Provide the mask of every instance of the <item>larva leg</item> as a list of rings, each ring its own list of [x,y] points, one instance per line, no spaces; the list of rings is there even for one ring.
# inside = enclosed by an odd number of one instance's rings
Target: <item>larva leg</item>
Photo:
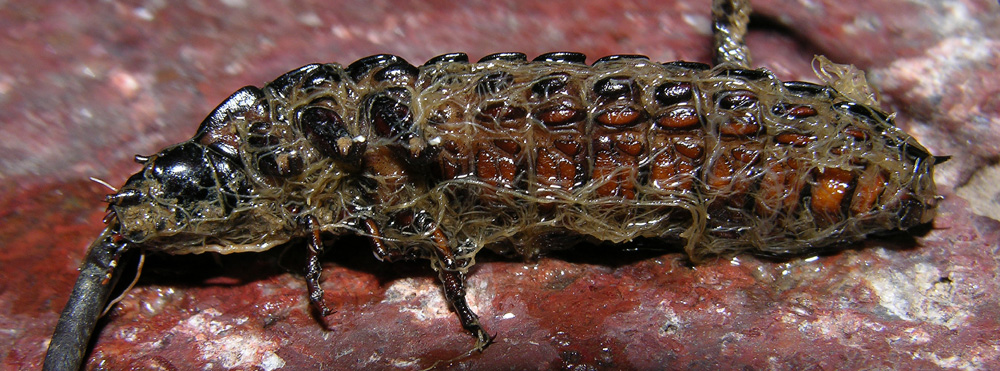
[[[482,327],[475,312],[469,307],[465,297],[465,290],[466,274],[458,268],[463,265],[456,260],[443,233],[439,230],[435,230],[433,236],[435,242],[437,259],[434,263],[437,267],[439,278],[442,282],[446,299],[451,305],[457,314],[464,329],[473,334],[477,339],[475,349],[481,351],[490,345],[493,340]]]
[[[324,298],[324,291],[321,285],[321,276],[322,268],[319,259],[323,251],[323,245],[321,235],[321,231],[318,227],[319,224],[315,217],[310,215],[304,218],[300,224],[310,232],[308,243],[308,252],[306,278],[310,301],[314,308],[320,311],[322,316],[327,316],[333,312],[327,307]]]
[[[446,298],[458,315],[463,327],[477,338],[475,349],[482,350],[492,343],[493,339],[486,332],[479,323],[477,315],[468,306],[465,296],[465,273],[440,269],[439,272],[439,278],[442,282]]]
[[[467,265],[455,259],[444,233],[435,227],[432,234],[435,245],[434,258],[432,262],[438,272],[439,278],[442,283],[446,299],[457,314],[464,329],[472,333],[477,339],[475,350],[484,350],[493,340],[480,325],[476,314],[468,305],[465,296],[465,290],[466,274],[458,268]],[[374,221],[367,220],[363,223],[369,234],[372,242],[373,252],[379,260],[390,262],[413,257],[408,255],[403,251],[386,246],[378,226]]]
[[[374,221],[370,220],[366,220],[362,223],[367,230],[372,245],[373,253],[378,260],[386,262],[393,262],[401,260],[407,257],[405,253],[401,250],[392,248],[385,243],[381,231]]]
[[[749,68],[751,63],[749,52],[744,40],[747,30],[751,8],[748,0],[714,0],[712,5],[713,27],[714,58],[713,63],[717,65],[727,63],[740,67]]]

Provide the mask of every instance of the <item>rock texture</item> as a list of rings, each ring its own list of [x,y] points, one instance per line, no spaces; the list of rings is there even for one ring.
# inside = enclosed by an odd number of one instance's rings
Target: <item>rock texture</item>
[[[497,341],[487,351],[438,365],[455,369],[935,369],[1000,369],[1000,285],[998,208],[997,163],[1000,147],[1000,8],[994,0],[957,0],[926,2],[839,0],[758,0],[753,2],[759,15],[749,39],[755,62],[787,80],[813,79],[809,63],[814,53],[864,69],[880,89],[885,106],[898,112],[897,122],[937,154],[954,155],[935,177],[945,198],[932,228],[911,238],[875,239],[826,255],[777,262],[744,255],[691,266],[677,250],[629,252],[603,248],[583,248],[525,263],[485,255],[470,277],[469,300]],[[0,368],[39,368],[53,327],[73,284],[86,244],[100,232],[105,189],[87,179],[90,175],[117,185],[138,168],[130,158],[188,138],[211,109],[243,84],[259,85],[301,65],[316,61],[348,63],[372,53],[394,53],[417,64],[441,52],[466,51],[474,58],[499,51],[522,51],[532,56],[554,50],[577,50],[595,58],[612,53],[641,53],[655,60],[710,60],[709,10],[702,0],[601,2],[535,1],[412,2],[373,0],[339,2],[164,1],[71,3],[49,0],[0,4],[0,260]],[[304,254],[300,245],[252,255],[149,257],[140,281],[104,319],[90,357],[89,369],[419,369],[462,355],[473,342],[446,306],[433,273],[422,263],[377,264],[363,239],[344,238],[325,255],[324,284],[334,315],[318,320],[309,312],[301,270]]]

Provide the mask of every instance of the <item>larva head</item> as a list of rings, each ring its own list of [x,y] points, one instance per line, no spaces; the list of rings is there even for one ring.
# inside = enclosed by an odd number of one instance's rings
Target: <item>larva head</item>
[[[249,185],[242,171],[229,159],[198,143],[186,142],[166,149],[148,158],[138,158],[144,165],[142,170],[128,179],[125,185],[115,194],[108,197],[109,207],[114,213],[119,223],[119,233],[128,240],[135,243],[173,241],[180,245],[202,243],[206,237],[219,232],[219,228],[237,207],[241,199],[249,193]]]
[[[209,251],[229,252],[265,249],[288,239],[295,228],[297,212],[305,210],[312,215],[319,213],[339,215],[346,197],[340,192],[330,192],[327,198],[312,198],[312,205],[301,197],[304,193],[297,190],[319,184],[336,188],[343,173],[341,169],[357,161],[364,148],[364,140],[350,136],[329,98],[309,96],[315,102],[301,107],[289,104],[286,95],[306,94],[316,89],[300,86],[336,80],[326,66],[310,65],[285,75],[262,89],[251,86],[240,89],[222,103],[204,120],[193,138],[142,160],[143,170],[131,177],[118,193],[109,197],[110,207],[119,222],[119,233],[133,243],[144,243],[151,248],[186,253]]]
[[[235,210],[248,208],[239,204],[248,198],[252,187],[245,169],[238,157],[239,133],[233,123],[247,116],[263,114],[265,109],[261,102],[264,93],[254,87],[246,87],[236,92],[214,110],[203,122],[192,140],[167,148],[149,157],[137,157],[137,161],[144,165],[142,170],[128,179],[125,185],[115,194],[108,197],[109,207],[119,221],[119,233],[132,243],[145,243],[158,249],[191,252],[203,251],[207,241],[231,238],[227,233],[237,221],[232,216]]]

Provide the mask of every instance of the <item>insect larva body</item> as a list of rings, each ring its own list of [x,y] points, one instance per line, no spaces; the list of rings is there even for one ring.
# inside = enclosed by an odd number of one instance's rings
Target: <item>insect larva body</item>
[[[109,228],[96,242],[49,350],[47,368],[76,364],[94,321],[115,279],[113,266],[122,251],[133,248],[174,253],[261,251],[303,237],[311,249],[307,275],[312,303],[325,313],[317,257],[329,235],[358,234],[370,237],[375,255],[382,260],[427,258],[441,278],[447,298],[482,350],[491,340],[465,302],[464,279],[481,248],[527,257],[584,240],[620,243],[643,237],[681,243],[693,259],[725,253],[795,254],[862,238],[870,233],[908,228],[931,220],[936,197],[932,174],[936,158],[891,123],[891,117],[824,85],[779,81],[766,69],[749,69],[742,42],[747,4],[716,3],[716,35],[734,34],[717,42],[718,66],[687,62],[656,63],[635,55],[608,56],[586,66],[582,53],[547,53],[529,62],[523,53],[498,53],[471,64],[463,53],[444,54],[416,67],[393,55],[375,55],[348,65],[312,64],[293,71],[260,88],[246,87],[236,92],[205,119],[194,138],[139,160],[145,167],[109,198]]]
[[[253,90],[254,100],[240,116],[202,127],[202,133],[186,146],[207,146],[244,169],[252,189],[224,215],[272,222],[263,229],[282,241],[300,234],[296,219],[305,214],[316,218],[322,231],[369,233],[364,225],[371,224],[390,254],[433,251],[435,244],[427,228],[439,230],[460,255],[471,258],[479,247],[516,248],[523,255],[535,255],[530,242],[551,235],[580,235],[617,243],[642,236],[690,240],[689,250],[695,256],[751,249],[766,253],[783,254],[865,236],[868,232],[910,227],[926,217],[919,199],[933,199],[933,190],[921,176],[929,168],[907,152],[909,137],[890,126],[881,112],[851,102],[832,89],[800,82],[782,83],[765,70],[747,70],[688,63],[657,64],[642,58],[621,58],[588,66],[567,61],[529,62],[506,55],[504,60],[435,63],[416,68],[394,56],[375,56],[344,69],[337,65],[308,65],[260,90],[246,88],[234,100]],[[165,224],[199,237],[182,245],[158,242],[154,248],[184,252],[225,251],[237,244],[254,251],[271,246],[238,229],[239,224],[223,217],[190,229],[185,220],[168,219]],[[159,232],[153,224],[123,225],[122,233],[139,242]],[[123,186],[122,192],[147,192],[143,179]],[[217,131],[236,131],[233,141],[220,140]],[[411,219],[419,216],[428,224],[418,228]]]

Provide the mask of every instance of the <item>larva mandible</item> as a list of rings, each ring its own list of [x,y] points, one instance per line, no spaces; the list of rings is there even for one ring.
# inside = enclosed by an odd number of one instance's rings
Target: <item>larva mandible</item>
[[[374,55],[348,65],[313,64],[294,70],[263,86],[241,88],[207,116],[194,138],[138,160],[144,167],[109,198],[108,227],[92,245],[75,287],[57,326],[45,360],[45,369],[79,368],[95,323],[119,277],[118,260],[127,249],[175,253],[262,251],[304,237],[308,242],[307,280],[311,304],[326,314],[319,282],[322,241],[331,235],[354,234],[369,236],[376,256],[382,260],[427,259],[438,273],[449,302],[482,351],[492,340],[465,301],[465,277],[481,248],[527,257],[583,240],[619,243],[642,237],[680,243],[692,258],[728,253],[793,254],[860,239],[871,233],[906,229],[932,220],[937,199],[932,168],[941,161],[896,126],[859,87],[778,81],[767,69],[752,69],[743,39],[750,9],[746,0],[715,0],[713,6],[716,66],[690,62],[653,63],[643,56],[617,55],[601,58],[588,67],[582,53],[552,52],[529,61],[522,53],[497,53],[471,64],[463,53],[444,54],[416,67],[393,55]],[[817,56],[820,70],[849,75],[846,69]]]

